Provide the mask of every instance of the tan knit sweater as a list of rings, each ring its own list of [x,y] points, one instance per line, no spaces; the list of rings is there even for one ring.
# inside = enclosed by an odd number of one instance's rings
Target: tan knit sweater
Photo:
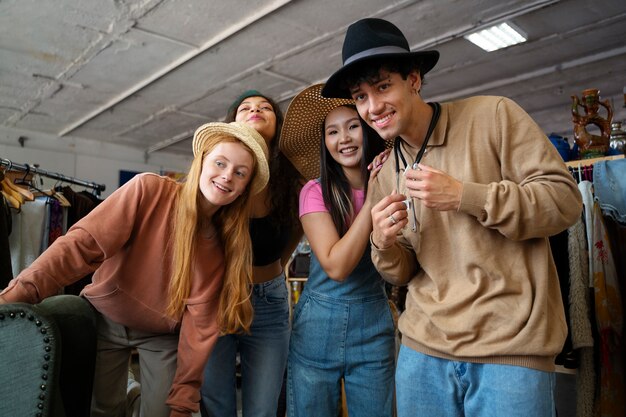
[[[580,216],[582,204],[577,186],[555,148],[540,129],[520,107],[510,100],[500,97],[476,97],[442,105],[441,115],[430,141],[422,163],[445,172],[463,182],[463,194],[459,211],[438,211],[426,208],[414,199],[418,232],[412,232],[410,224],[404,228],[396,244],[382,251],[372,245],[372,258],[383,277],[389,281],[410,279],[405,309],[399,321],[403,344],[425,354],[455,360],[516,365],[548,371],[554,369],[553,357],[561,351],[566,334],[566,326],[557,273],[547,238],[571,226]],[[372,187],[376,201],[391,193],[396,186],[395,160],[392,153]],[[403,142],[401,146],[407,161],[414,159],[417,150]],[[400,173],[400,193],[405,192],[404,179]]]

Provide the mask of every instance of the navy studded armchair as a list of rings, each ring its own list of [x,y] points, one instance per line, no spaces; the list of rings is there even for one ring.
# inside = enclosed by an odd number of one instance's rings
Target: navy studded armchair
[[[29,416],[76,417],[85,417],[89,415],[95,362],[96,344],[96,321],[94,309],[87,301],[80,297],[71,295],[61,295],[47,298],[42,303],[34,305],[19,303],[0,305],[0,416],[23,417]]]

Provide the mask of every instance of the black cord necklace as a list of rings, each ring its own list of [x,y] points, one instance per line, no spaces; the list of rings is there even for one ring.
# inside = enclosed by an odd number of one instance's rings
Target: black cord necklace
[[[435,102],[436,103],[428,103],[433,109],[433,113],[426,135],[411,167],[416,169],[426,150],[426,147],[437,123],[440,115],[440,111],[441,107],[440,104]],[[404,165],[404,171],[409,167],[400,147],[400,137],[396,137],[394,144],[394,150],[396,165],[396,189],[399,193],[400,179],[400,158]],[[412,211],[413,216],[411,228],[414,233],[418,227],[416,225],[417,221],[415,211],[412,202],[412,198],[408,197],[405,201],[405,204],[408,210]]]
[[[428,103],[433,109],[433,115],[430,122],[426,135],[422,144],[415,158],[412,168],[415,169],[417,165],[421,160],[426,150],[427,145],[436,125],[440,115],[440,109],[441,107],[439,103]],[[399,176],[400,168],[400,160],[401,158],[405,170],[407,167],[407,162],[400,147],[401,137],[396,137],[394,144],[394,150],[396,162],[396,172]]]

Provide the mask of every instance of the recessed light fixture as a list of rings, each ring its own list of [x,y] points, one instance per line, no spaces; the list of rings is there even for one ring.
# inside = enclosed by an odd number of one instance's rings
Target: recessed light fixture
[[[525,42],[527,40],[527,36],[518,28],[508,23],[500,23],[500,24],[466,35],[463,37],[488,52]]]

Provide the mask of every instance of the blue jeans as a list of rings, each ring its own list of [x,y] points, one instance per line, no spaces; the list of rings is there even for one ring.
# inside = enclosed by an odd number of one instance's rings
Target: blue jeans
[[[611,216],[615,221],[623,224],[626,223],[626,159],[617,159],[619,160],[602,161],[598,162],[594,165],[593,176],[593,183],[595,195],[604,214]]]
[[[249,334],[235,334],[220,337],[205,367],[204,380],[201,391],[203,403],[201,407],[202,417],[237,417],[236,384],[236,355],[239,351],[241,363],[241,388],[243,416],[266,417],[276,417],[278,400],[284,378],[290,334],[288,295],[284,273],[270,281],[254,285],[251,299],[254,309],[254,318]]]
[[[503,416],[512,417],[555,417],[554,391],[555,385],[555,374],[522,367],[506,365],[459,362],[428,356],[402,345],[400,349],[396,373],[397,417],[421,416],[438,417],[499,417]]]
[[[360,417],[366,416],[389,417],[393,415],[394,369],[395,341],[393,320],[385,295],[351,300],[340,300],[304,290],[295,310],[288,363],[287,405],[288,417],[338,416],[342,377],[344,378],[347,407],[350,415]]]

